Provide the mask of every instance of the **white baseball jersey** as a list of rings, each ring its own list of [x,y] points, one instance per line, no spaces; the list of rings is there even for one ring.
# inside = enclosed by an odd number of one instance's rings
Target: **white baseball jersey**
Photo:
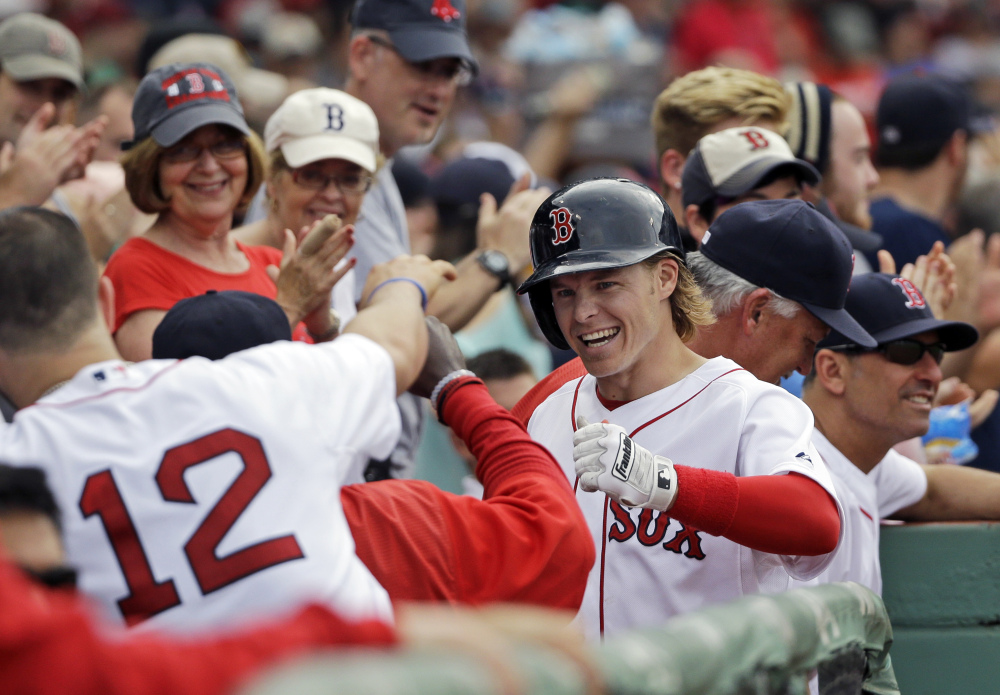
[[[639,445],[678,464],[728,472],[739,476],[770,475],[794,472],[814,479],[835,497],[832,481],[810,442],[813,425],[812,411],[786,391],[760,381],[727,358],[714,358],[675,384],[609,411],[597,397],[595,378],[589,375],[569,381],[540,404],[528,421],[529,434],[549,448],[573,484],[576,480],[572,449],[576,415],[583,415],[590,422],[606,421],[622,426]],[[790,575],[805,579],[821,572],[833,555],[810,557],[779,556],[752,550],[729,540],[689,528],[664,513],[620,506],[602,493],[588,493],[577,488],[577,498],[592,531],[598,558],[590,575],[579,617],[589,637],[660,623],[675,615],[758,592],[776,593],[787,589]]]
[[[143,626],[188,631],[238,624],[288,610],[306,600],[324,600],[343,616],[392,619],[388,595],[355,554],[353,540],[340,504],[340,488],[346,478],[357,478],[369,457],[385,458],[400,434],[394,366],[386,350],[366,338],[350,334],[323,345],[280,342],[234,354],[216,363],[203,358],[149,361],[131,365],[118,361],[100,362],[82,370],[64,386],[17,413],[13,423],[0,431],[0,461],[44,468],[64,516],[64,533],[70,562],[79,569],[80,589],[98,599],[110,615],[133,624],[148,616]]]
[[[813,436],[813,442],[828,467],[844,510],[843,533],[836,556],[827,568],[817,577],[804,584],[809,585],[841,581],[853,581],[863,585],[880,595],[882,586],[879,548],[881,519],[915,503],[925,496],[927,488],[927,477],[920,465],[892,449],[867,475],[854,465],[817,430]]]

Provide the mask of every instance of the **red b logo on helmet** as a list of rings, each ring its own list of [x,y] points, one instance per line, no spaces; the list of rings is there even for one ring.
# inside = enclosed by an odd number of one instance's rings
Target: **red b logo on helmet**
[[[891,283],[900,288],[906,298],[906,302],[905,306],[908,308],[922,308],[927,305],[924,298],[916,287],[911,281],[904,278],[894,278]]]
[[[551,211],[550,216],[553,221],[554,237],[552,243],[555,245],[568,242],[572,236],[574,231],[571,214],[567,208],[563,207]]]

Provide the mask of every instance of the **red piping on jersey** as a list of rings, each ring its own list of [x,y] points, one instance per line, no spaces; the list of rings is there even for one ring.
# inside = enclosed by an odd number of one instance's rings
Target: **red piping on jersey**
[[[634,438],[638,432],[680,408],[688,403],[710,386],[715,381],[727,375],[737,371],[743,371],[743,368],[739,367],[728,371],[716,377],[707,383],[698,391],[682,403],[654,418],[635,429],[629,436]]]
[[[159,372],[150,377],[148,381],[140,386],[133,387],[127,386],[120,387],[106,391],[101,393],[62,403],[34,403],[25,407],[50,407],[57,408],[74,406],[86,402],[104,397],[115,393],[128,391],[135,392],[143,390],[149,386],[163,374],[180,365],[183,360],[178,360],[173,364],[168,366]]]
[[[576,427],[575,414],[575,410],[578,398],[579,391],[581,387],[582,383],[584,377],[580,377],[576,386],[574,390],[574,394],[572,403],[571,408],[571,428],[575,433]]]
[[[875,521],[872,515],[868,513],[865,509],[859,506],[859,509],[863,515],[870,519],[870,520],[874,522]]]
[[[608,545],[607,541],[602,543],[600,578],[599,609],[599,624],[601,640],[603,641],[604,631],[604,581],[606,550]],[[609,499],[606,494],[604,505],[602,529],[606,529],[607,514],[609,506]]]

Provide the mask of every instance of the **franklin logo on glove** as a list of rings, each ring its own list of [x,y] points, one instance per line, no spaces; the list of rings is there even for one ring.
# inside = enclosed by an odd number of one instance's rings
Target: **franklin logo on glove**
[[[632,440],[622,431],[621,436],[618,458],[613,470],[614,475],[621,480],[628,481],[633,457],[632,444]]]

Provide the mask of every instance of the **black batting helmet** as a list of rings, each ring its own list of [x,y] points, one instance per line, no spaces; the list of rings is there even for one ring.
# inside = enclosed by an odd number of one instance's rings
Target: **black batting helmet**
[[[683,261],[684,257],[683,245],[675,219],[668,205],[656,192],[644,185],[627,179],[599,178],[576,183],[556,191],[535,211],[530,230],[530,244],[534,272],[518,289],[519,294],[528,293],[533,312],[544,335],[555,346],[566,350],[569,346],[556,321],[548,280],[559,275],[630,266],[664,251],[670,251]]]

